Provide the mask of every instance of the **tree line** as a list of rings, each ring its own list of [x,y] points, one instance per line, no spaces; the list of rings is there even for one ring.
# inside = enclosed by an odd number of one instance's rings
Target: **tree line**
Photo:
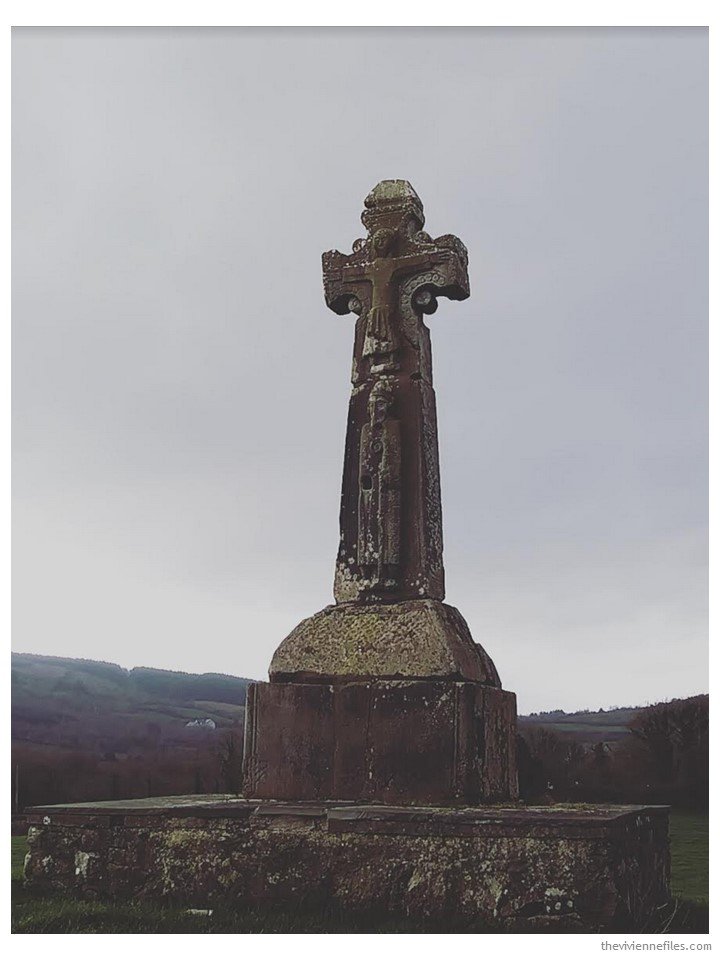
[[[628,735],[619,742],[584,744],[570,734],[558,733],[540,722],[525,724],[519,736],[518,764],[521,796],[525,801],[641,803],[667,803],[684,809],[705,810],[708,806],[709,778],[709,696],[700,696],[661,703],[640,710],[630,722]]]

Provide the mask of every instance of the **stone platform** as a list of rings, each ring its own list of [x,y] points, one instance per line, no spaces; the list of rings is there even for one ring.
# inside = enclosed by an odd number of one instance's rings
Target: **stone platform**
[[[41,807],[28,810],[29,850],[25,868],[26,883],[37,889],[60,889],[82,897],[164,898],[198,908],[223,902],[296,908],[327,908],[433,920],[480,923],[499,931],[642,932],[657,908],[669,900],[668,807],[615,806],[593,807],[574,806],[396,807],[350,803],[283,803],[215,796],[196,796]]]

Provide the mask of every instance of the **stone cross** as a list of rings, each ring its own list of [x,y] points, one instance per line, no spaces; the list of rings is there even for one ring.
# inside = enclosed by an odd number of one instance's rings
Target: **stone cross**
[[[423,204],[408,181],[388,180],[380,182],[366,198],[362,221],[368,232],[367,238],[354,241],[352,255],[333,250],[323,254],[323,273],[326,302],[336,313],[357,315],[352,368],[352,386],[347,429],[341,499],[340,538],[334,589],[336,602],[370,603],[444,598],[441,507],[435,398],[433,390],[430,339],[422,316],[435,312],[439,295],[458,300],[469,297],[466,248],[458,238],[446,234],[434,240],[424,231]]]
[[[333,250],[323,255],[325,297],[334,312],[356,314],[352,377],[341,500],[340,539],[335,578],[335,603],[302,620],[279,644],[269,666],[269,682],[251,684],[247,697],[244,772],[247,795],[266,799],[351,800],[384,803],[451,804],[513,799],[517,796],[515,752],[516,711],[514,694],[504,691],[493,662],[457,609],[445,603],[437,432],[429,334],[422,318],[436,309],[439,295],[461,300],[469,297],[466,247],[449,234],[434,240],[425,232],[422,204],[408,181],[394,180],[380,182],[366,199],[362,220],[369,233],[348,256]]]

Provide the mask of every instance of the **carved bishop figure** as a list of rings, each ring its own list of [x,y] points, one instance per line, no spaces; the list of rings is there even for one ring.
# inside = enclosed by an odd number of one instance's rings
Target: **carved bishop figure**
[[[340,540],[335,579],[336,602],[389,602],[413,599],[443,599],[442,529],[437,432],[429,334],[422,315],[435,312],[439,295],[461,300],[469,296],[467,253],[460,239],[447,234],[434,240],[423,230],[424,216],[421,201],[407,180],[390,180],[379,183],[366,199],[362,220],[368,231],[367,238],[356,241],[350,256],[332,250],[322,256],[326,302],[336,313],[357,315],[352,370],[353,387],[349,410],[341,500]]]
[[[400,546],[400,487],[402,474],[401,435],[399,420],[390,418],[394,398],[395,381],[381,376],[374,385],[369,396],[369,420],[362,426],[360,438],[358,512],[358,539],[357,562],[361,574],[374,589],[393,589],[397,582],[401,557]]]

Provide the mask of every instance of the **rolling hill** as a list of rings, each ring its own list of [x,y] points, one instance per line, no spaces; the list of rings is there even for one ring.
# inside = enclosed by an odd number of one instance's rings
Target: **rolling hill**
[[[13,794],[16,808],[38,803],[223,790],[222,756],[229,737],[241,743],[246,692],[249,680],[221,674],[193,674],[140,667],[128,671],[113,663],[16,653],[11,654]]]

